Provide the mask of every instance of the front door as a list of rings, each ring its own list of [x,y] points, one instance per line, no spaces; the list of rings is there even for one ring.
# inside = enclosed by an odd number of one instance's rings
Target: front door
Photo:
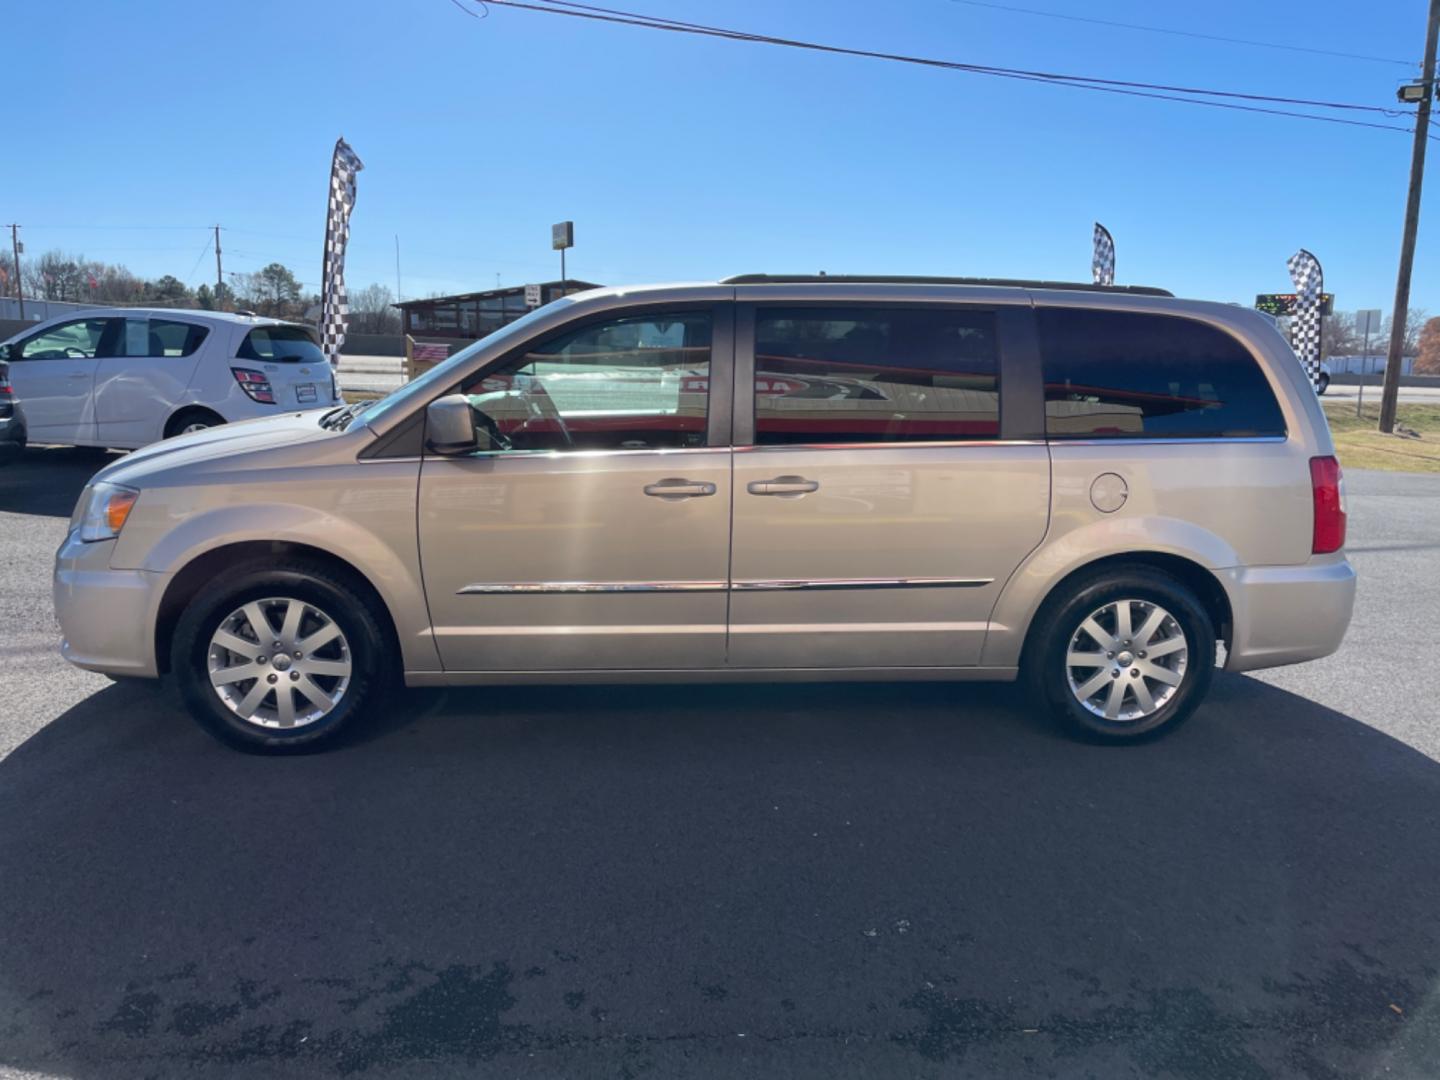
[[[102,318],[82,318],[59,324],[13,346],[9,372],[14,393],[25,417],[28,440],[32,443],[92,443],[96,437],[92,392],[99,358],[111,351],[122,320]]]
[[[735,494],[729,663],[740,668],[952,667],[978,665],[991,610],[1010,573],[1041,541],[1048,523],[1049,459],[1043,440],[1002,439],[1000,313],[982,308],[813,304],[742,308],[737,355]]]
[[[447,671],[719,668],[725,661],[731,455],[727,444],[733,344],[729,306],[614,313],[526,345],[462,386],[494,448],[462,457],[425,456],[420,473],[419,533],[426,594],[441,659]]]

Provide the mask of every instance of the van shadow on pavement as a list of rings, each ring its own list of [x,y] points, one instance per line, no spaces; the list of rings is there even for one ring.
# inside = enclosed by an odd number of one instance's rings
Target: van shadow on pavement
[[[1186,1077],[1425,1075],[1440,1053],[1436,1012],[1440,765],[1354,720],[1248,678],[1229,676],[1190,726],[1158,744],[1120,750],[1071,743],[1032,718],[1014,688],[943,685],[500,689],[405,695],[389,723],[332,753],[282,760],[247,757],[216,746],[154,690],[117,685],[72,708],[0,765],[0,1064],[79,1077],[261,1070],[264,1075],[424,1075],[466,1067],[515,1075],[1162,1075]]]
[[[0,459],[0,512],[6,512],[68,518],[86,484],[95,473],[119,457],[119,453],[93,448],[48,446],[28,448],[21,453]]]

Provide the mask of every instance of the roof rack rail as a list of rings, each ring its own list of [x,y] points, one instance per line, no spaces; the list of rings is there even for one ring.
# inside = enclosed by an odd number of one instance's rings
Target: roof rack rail
[[[1088,283],[1017,279],[961,277],[838,274],[834,275],[773,274],[756,273],[736,275],[722,279],[719,284],[732,285],[759,284],[898,284],[921,285],[961,285],[1100,292],[1166,297],[1174,297],[1170,291],[1156,287],[1132,285],[1124,286],[1110,286]]]

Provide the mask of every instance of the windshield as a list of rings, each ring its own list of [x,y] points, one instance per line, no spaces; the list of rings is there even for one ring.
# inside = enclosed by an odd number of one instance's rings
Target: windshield
[[[560,305],[568,305],[575,302],[568,298],[561,298],[534,310],[515,321],[478,340],[438,365],[394,391],[359,408],[352,416],[364,423],[376,421],[429,395],[456,377],[453,373],[482,348],[488,348],[512,338],[522,338],[543,312],[547,314]]]

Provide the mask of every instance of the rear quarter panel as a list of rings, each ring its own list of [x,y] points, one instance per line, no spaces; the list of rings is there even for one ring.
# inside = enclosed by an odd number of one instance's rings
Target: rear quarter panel
[[[981,662],[1005,667],[1018,663],[1031,620],[1052,589],[1069,574],[1103,558],[1142,552],[1177,555],[1215,572],[1223,588],[1232,576],[1219,572],[1235,567],[1294,566],[1309,563],[1313,522],[1309,458],[1334,451],[1326,419],[1297,359],[1272,325],[1257,313],[1225,305],[1101,295],[1076,297],[1076,304],[1181,316],[1214,325],[1242,341],[1258,360],[1286,419],[1285,438],[1176,440],[1114,439],[1051,440],[1052,480],[1050,527],[1042,544],[1018,569],[997,602]],[[1128,497],[1118,510],[1102,513],[1091,500],[1095,480],[1108,472],[1124,479]]]

